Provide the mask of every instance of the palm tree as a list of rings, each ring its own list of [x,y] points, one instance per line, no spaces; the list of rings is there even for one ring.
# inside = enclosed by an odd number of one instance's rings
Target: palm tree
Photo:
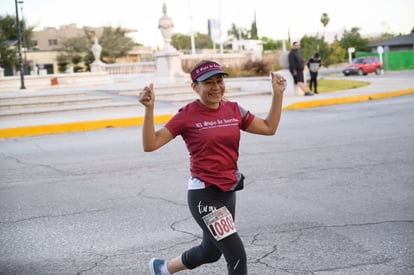
[[[320,20],[323,25],[325,31],[325,28],[328,24],[330,19],[329,18],[328,14],[327,13],[323,13]],[[324,34],[323,35],[324,37]]]

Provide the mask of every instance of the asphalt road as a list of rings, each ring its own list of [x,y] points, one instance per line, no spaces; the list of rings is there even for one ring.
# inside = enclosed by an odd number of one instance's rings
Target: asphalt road
[[[242,136],[239,166],[246,176],[246,188],[239,192],[236,222],[238,230],[244,240],[248,257],[249,274],[260,275],[315,274],[321,275],[367,274],[414,275],[414,94],[387,99],[284,112],[277,136],[267,137],[246,134]],[[154,153],[144,153],[141,148],[141,127],[132,127],[19,138],[0,139],[0,274],[148,274],[147,263],[152,256],[168,257],[175,256],[200,241],[200,232],[192,219],[186,206],[186,182],[188,175],[188,155],[180,137]],[[225,274],[225,261],[221,260],[217,263],[180,273],[202,275]]]

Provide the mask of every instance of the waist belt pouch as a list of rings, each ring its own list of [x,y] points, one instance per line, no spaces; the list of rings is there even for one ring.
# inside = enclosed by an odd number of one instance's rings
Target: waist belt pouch
[[[244,180],[245,178],[243,174],[241,174],[241,178],[240,179],[236,184],[233,190],[234,191],[242,190],[244,187]]]

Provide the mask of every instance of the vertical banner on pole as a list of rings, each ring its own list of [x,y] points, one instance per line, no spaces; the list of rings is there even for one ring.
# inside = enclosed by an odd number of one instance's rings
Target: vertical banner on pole
[[[214,50],[215,48],[215,43],[221,41],[221,33],[220,20],[216,19],[208,19],[208,34],[210,38],[213,42],[214,44]]]

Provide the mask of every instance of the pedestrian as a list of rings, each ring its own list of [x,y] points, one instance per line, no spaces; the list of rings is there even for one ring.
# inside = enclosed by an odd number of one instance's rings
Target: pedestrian
[[[304,61],[301,54],[299,50],[300,48],[300,43],[296,41],[292,43],[292,48],[290,51],[288,55],[289,66],[289,70],[291,73],[293,77],[294,81],[295,84],[299,86],[304,93],[305,96],[310,96],[314,94],[310,93],[307,87],[304,82]]]
[[[234,223],[236,203],[236,191],[243,189],[244,185],[244,177],[237,165],[239,153],[240,129],[252,134],[269,135],[274,135],[278,127],[281,116],[283,94],[285,90],[286,82],[282,76],[276,73],[271,72],[271,86],[273,91],[269,112],[264,120],[246,110],[236,102],[228,101],[223,98],[226,88],[224,78],[227,74],[217,62],[206,60],[195,65],[191,73],[191,87],[198,94],[199,98],[184,106],[160,129],[156,130],[153,122],[155,97],[153,82],[142,90],[138,97],[139,102],[145,106],[145,113],[142,129],[143,149],[147,152],[154,151],[166,144],[180,134],[183,139],[190,154],[190,176],[188,182],[187,198],[189,210],[203,232],[200,244],[167,261],[162,259],[151,258],[149,266],[152,275],[174,274],[179,271],[195,268],[204,264],[216,262],[224,254],[229,275],[247,275],[247,266],[245,249]]]
[[[318,94],[317,87],[317,83],[318,71],[321,66],[321,59],[319,53],[315,53],[308,61],[307,65],[310,73],[310,77],[309,88],[311,92],[313,90],[315,94]],[[314,90],[311,88],[314,87]]]

